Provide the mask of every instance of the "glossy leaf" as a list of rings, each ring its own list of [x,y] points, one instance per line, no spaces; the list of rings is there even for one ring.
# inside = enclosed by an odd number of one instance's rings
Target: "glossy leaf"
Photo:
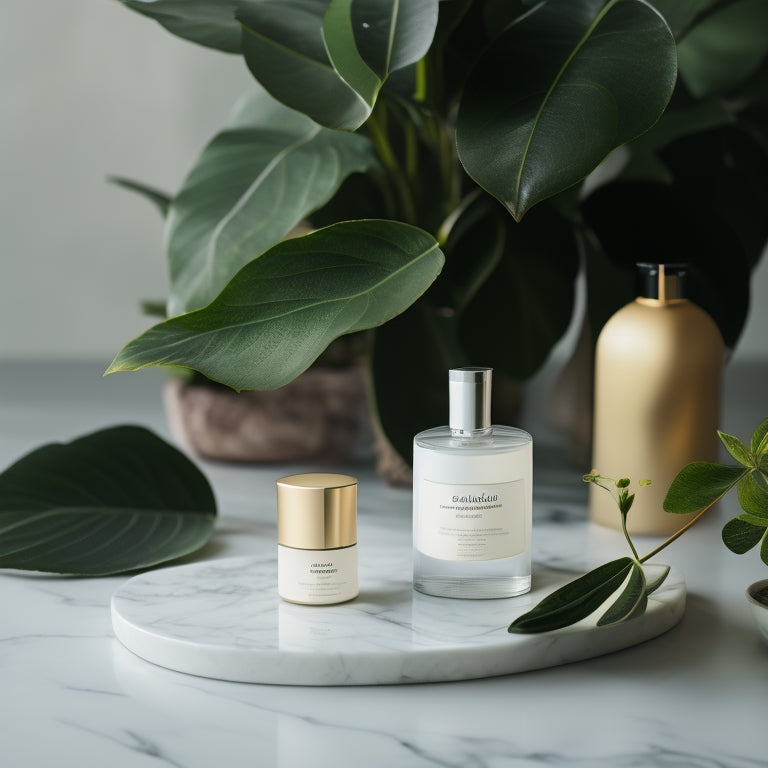
[[[720,92],[739,82],[755,71],[768,51],[768,4],[763,0],[738,0],[724,5],[703,18],[678,42],[678,56],[680,75],[694,96],[701,98]]]
[[[722,540],[726,547],[731,551],[737,554],[744,554],[755,546],[762,539],[765,532],[765,528],[760,526],[753,525],[737,518],[734,518],[726,523],[722,531]]]
[[[688,31],[698,16],[722,0],[649,0],[650,4],[654,6],[663,16],[676,38]]]
[[[746,476],[739,482],[737,492],[739,504],[744,511],[754,518],[763,522],[768,526],[768,485],[764,476],[758,471],[754,471]]]
[[[303,116],[275,102],[266,94],[257,92],[239,107],[234,118],[237,128],[219,133],[204,150],[187,177],[170,207],[166,230],[170,277],[169,315],[173,316],[199,308],[212,301],[240,268],[285,236],[303,219],[330,199],[349,175],[369,169],[376,163],[369,141],[364,137],[325,129]]]
[[[622,557],[601,566],[568,583],[547,596],[530,611],[513,621],[507,630],[512,633],[534,633],[558,629],[572,624],[585,618],[598,609],[623,583],[635,564],[630,557]]]
[[[328,0],[291,0],[291,2],[258,2],[240,6],[237,17],[242,26],[242,51],[249,69],[254,76],[273,96],[284,104],[310,117],[319,124],[335,129],[354,130],[366,120],[370,112],[369,106],[335,71],[328,55],[323,37],[323,20]]]
[[[643,567],[637,563],[633,563],[626,583],[619,596],[598,620],[597,626],[605,626],[617,623],[643,612],[647,603],[646,586],[646,581]]]
[[[215,523],[216,503],[208,481],[185,455],[143,427],[118,426],[91,433],[66,444],[56,443],[43,446],[24,456],[0,475],[0,567],[83,575],[104,575],[149,567],[193,552],[209,540]]]
[[[579,254],[572,226],[549,206],[540,206],[523,222],[514,222],[500,206],[496,205],[495,216],[501,218],[504,234],[503,252],[498,264],[481,284],[459,318],[459,326],[463,346],[474,360],[486,360],[484,364],[520,379],[528,378],[542,366],[554,346],[567,330],[572,318],[575,297],[574,284],[579,268]],[[477,238],[468,238],[463,256],[471,264],[478,259]],[[494,232],[492,215],[487,222],[487,235]],[[504,334],[504,344],[499,343],[499,333]]]
[[[331,341],[341,335],[378,326],[402,312],[426,290],[442,268],[443,256],[434,238],[416,227],[393,221],[367,220],[339,223],[302,237],[285,240],[242,268],[213,302],[204,308],[160,323],[125,346],[118,354],[106,373],[155,365],[174,365],[190,368],[235,389],[272,389],[282,386],[306,370]]]
[[[170,32],[179,37],[198,44],[227,52],[236,53],[240,51],[240,29],[235,20],[235,8],[237,4],[234,0],[119,0],[126,6],[157,21]]]
[[[329,11],[339,2],[349,5],[355,45],[359,51],[361,57],[383,82],[390,73],[408,66],[422,59],[427,53],[434,36],[438,20],[438,0],[343,0],[332,0]]]
[[[663,505],[665,511],[677,514],[687,514],[699,511],[713,504],[751,471],[742,467],[735,467],[706,462],[695,462],[684,467],[673,481],[666,495]]]
[[[171,201],[170,195],[160,191],[155,188],[133,180],[121,177],[110,177],[109,180],[119,186],[137,193],[149,200],[160,212],[163,217],[167,216],[168,211]]]
[[[734,459],[746,467],[752,466],[752,459],[749,451],[742,441],[738,438],[722,431],[718,429],[717,433],[721,441],[727,450]]]
[[[471,178],[500,200],[518,221],[535,204],[577,183],[593,170],[609,152],[650,128],[660,117],[672,93],[677,75],[674,39],[660,14],[640,0],[586,0],[577,4],[567,0],[552,0],[541,4],[511,25],[492,43],[470,75],[459,108],[456,137],[460,159]]]
[[[691,268],[688,282],[690,298],[707,311],[717,324],[727,346],[732,347],[738,339],[747,317],[750,293],[750,265],[733,227],[710,204],[709,199],[715,194],[699,179],[699,193],[690,192],[688,184],[683,189],[675,184],[634,181],[616,181],[601,186],[581,203],[581,212],[585,222],[600,244],[602,250],[615,265],[623,267],[629,281],[622,283],[621,288],[632,288],[636,262],[645,260],[650,251],[660,263],[676,262],[684,252]],[[599,290],[602,281],[589,286]]]

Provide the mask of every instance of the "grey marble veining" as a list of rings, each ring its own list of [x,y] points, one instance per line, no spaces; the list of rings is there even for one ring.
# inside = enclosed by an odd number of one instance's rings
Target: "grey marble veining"
[[[402,685],[315,686],[246,684],[184,674],[148,662],[127,649],[113,634],[109,602],[132,578],[72,579],[7,571],[0,574],[0,767],[35,768],[74,764],[81,768],[212,768],[307,768],[393,768],[541,768],[758,768],[766,765],[764,728],[768,713],[768,648],[754,628],[743,590],[766,573],[755,552],[739,557],[725,550],[719,539],[721,524],[736,512],[733,499],[729,499],[655,560],[668,563],[683,577],[687,590],[685,613],[675,626],[650,640],[610,653],[534,671],[449,682]],[[68,439],[108,424],[138,422],[165,434],[157,376],[119,376],[102,381],[100,365],[4,366],[0,366],[0,458],[5,466],[45,440]],[[621,535],[588,524],[579,477],[583,469],[561,465],[535,473],[533,558],[536,568],[565,578],[626,552]],[[269,561],[275,555],[274,478],[305,467],[231,467],[202,462],[219,500],[220,515],[212,543],[183,562],[192,564],[241,558]],[[360,543],[400,553],[406,570],[410,552],[410,495],[406,490],[383,487],[370,465],[337,468],[360,477]],[[723,429],[739,436],[765,416],[768,366],[728,373]],[[383,621],[394,608],[371,601]],[[557,461],[558,451],[541,452],[542,459]],[[646,551],[657,542],[650,539],[637,542]],[[524,425],[538,438],[535,420]],[[28,386],[32,378],[47,385]]]

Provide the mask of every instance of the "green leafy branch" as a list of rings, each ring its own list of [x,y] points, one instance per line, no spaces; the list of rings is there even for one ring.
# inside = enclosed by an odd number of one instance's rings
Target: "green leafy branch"
[[[669,487],[663,505],[666,513],[695,515],[674,534],[643,556],[639,556],[628,532],[626,522],[635,497],[629,478],[612,479],[601,475],[595,470],[583,476],[584,481],[600,487],[614,497],[621,517],[622,529],[632,554],[606,563],[559,588],[509,625],[508,632],[520,634],[532,634],[563,628],[586,618],[604,607],[596,626],[609,626],[638,616],[645,612],[649,595],[661,586],[670,570],[668,565],[652,578],[648,578],[644,564],[678,538],[702,517],[704,513],[735,486],[742,513],[726,523],[722,531],[722,539],[728,550],[741,555],[761,542],[760,557],[768,566],[768,418],[753,431],[749,447],[736,437],[718,430],[719,439],[739,465],[724,465],[707,462],[694,462],[683,468]],[[649,485],[650,480],[640,480],[639,486]]]

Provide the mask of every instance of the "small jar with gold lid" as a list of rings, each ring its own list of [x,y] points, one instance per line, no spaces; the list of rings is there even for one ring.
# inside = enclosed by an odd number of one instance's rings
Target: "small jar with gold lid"
[[[339,603],[354,599],[359,593],[358,580],[357,527],[357,478],[347,475],[324,473],[307,473],[283,477],[276,481],[278,517],[278,591],[281,598],[289,602],[314,605]]]

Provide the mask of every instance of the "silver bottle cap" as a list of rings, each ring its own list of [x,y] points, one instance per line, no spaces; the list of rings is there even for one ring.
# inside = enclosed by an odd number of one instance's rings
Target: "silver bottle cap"
[[[491,427],[491,392],[492,368],[484,367],[463,367],[449,370],[449,427],[455,433],[468,434],[487,429]]]

